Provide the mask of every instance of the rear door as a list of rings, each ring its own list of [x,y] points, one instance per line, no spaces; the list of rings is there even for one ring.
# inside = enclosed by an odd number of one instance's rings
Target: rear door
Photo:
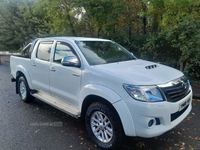
[[[32,66],[30,72],[31,72],[31,76],[32,84],[34,88],[34,89],[43,91],[49,93],[49,74],[50,60],[50,56],[52,49],[53,45],[53,41],[42,41],[37,45],[37,49],[33,55],[31,60],[31,64]]]
[[[70,43],[57,41],[55,47],[54,55],[52,64],[50,66],[50,70],[51,70],[49,74],[50,78],[50,91],[51,95],[60,100],[76,108],[80,107],[79,106],[79,95],[80,91],[81,73],[81,69],[77,67],[75,67],[63,66],[61,63],[62,58],[65,57],[78,57],[74,49]]]

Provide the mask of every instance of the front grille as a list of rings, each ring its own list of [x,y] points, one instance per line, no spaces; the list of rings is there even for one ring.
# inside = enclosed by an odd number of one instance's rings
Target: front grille
[[[169,83],[165,85],[161,85],[160,87],[163,92],[165,95],[167,99],[167,101],[172,102],[176,102],[180,100],[190,93],[190,87],[189,83],[185,77],[182,77]]]

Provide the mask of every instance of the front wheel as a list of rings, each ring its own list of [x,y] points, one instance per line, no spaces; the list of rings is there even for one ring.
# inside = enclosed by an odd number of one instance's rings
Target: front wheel
[[[34,100],[34,97],[30,95],[30,90],[26,80],[22,75],[18,80],[18,84],[19,94],[21,98],[24,102],[30,102]]]
[[[123,134],[121,125],[119,119],[113,111],[107,105],[97,102],[95,103],[93,103],[88,107],[85,118],[86,122],[86,126],[88,133],[91,138],[93,142],[103,149],[115,149],[121,144],[122,136]]]

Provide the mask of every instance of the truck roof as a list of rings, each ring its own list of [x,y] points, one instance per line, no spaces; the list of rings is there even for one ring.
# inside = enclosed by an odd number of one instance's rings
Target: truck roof
[[[109,41],[111,40],[97,38],[83,37],[48,37],[46,38],[40,38],[40,40],[65,40],[80,41]]]

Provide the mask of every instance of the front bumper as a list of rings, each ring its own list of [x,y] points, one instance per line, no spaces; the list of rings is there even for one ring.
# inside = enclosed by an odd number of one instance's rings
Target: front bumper
[[[142,102],[134,100],[132,97],[128,97],[122,100],[126,106],[126,110],[129,115],[123,117],[130,117],[125,120],[129,119],[131,120],[133,129],[129,128],[131,124],[127,125],[124,125],[127,123],[122,123],[124,128],[125,133],[128,136],[135,136],[144,137],[148,138],[158,136],[164,133],[173,128],[181,122],[190,112],[192,108],[192,88],[191,91],[187,96],[177,102],[169,102],[167,101],[150,103],[146,102]],[[151,119],[156,120],[157,124],[156,126],[156,124],[153,126],[149,127],[148,124]],[[186,101],[187,101],[190,100],[189,104],[181,110],[180,109],[179,107]],[[126,130],[125,128],[129,127]],[[119,116],[122,117],[124,116]]]

